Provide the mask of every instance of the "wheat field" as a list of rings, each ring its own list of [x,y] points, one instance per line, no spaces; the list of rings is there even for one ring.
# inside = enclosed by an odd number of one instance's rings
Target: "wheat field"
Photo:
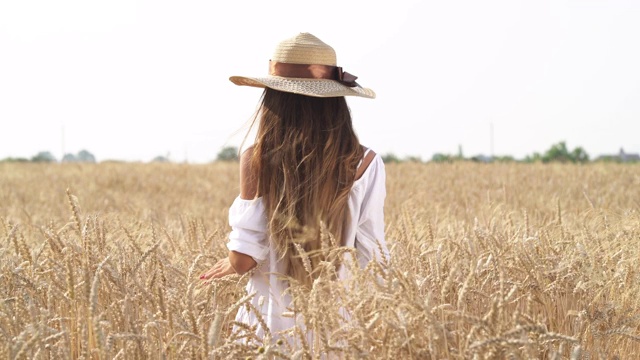
[[[290,316],[300,316],[316,336],[310,344],[300,329],[257,337],[253,326],[233,322],[238,307],[251,307],[244,289],[246,277],[232,276],[205,285],[197,276],[226,254],[227,210],[238,191],[238,166],[232,162],[201,165],[112,163],[90,164],[0,164],[0,359],[223,359],[322,358],[421,359],[584,359],[634,358],[640,351],[640,165],[605,164],[573,165],[511,164],[478,164],[461,162],[449,164],[387,164],[386,235],[392,256],[381,264],[371,264],[365,270],[353,269],[353,277],[341,284],[321,276],[310,291],[295,287],[290,288],[295,300]],[[350,316],[345,320],[340,314],[346,310]]]

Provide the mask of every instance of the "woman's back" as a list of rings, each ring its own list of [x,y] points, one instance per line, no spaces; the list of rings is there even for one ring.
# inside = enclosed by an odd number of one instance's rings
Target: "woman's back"
[[[256,119],[259,123],[254,146],[242,156],[242,162],[241,190],[245,189],[247,183],[256,187],[246,192],[262,198],[271,245],[286,264],[285,274],[296,280],[309,286],[317,274],[305,268],[315,269],[323,261],[337,262],[321,252],[321,230],[326,229],[336,241],[337,246],[345,243],[343,232],[350,220],[347,205],[349,192],[356,178],[356,173],[364,151],[354,131],[349,110],[344,97],[321,98],[283,92],[266,88]]]
[[[287,264],[278,256],[278,252],[269,239],[263,198],[248,200],[237,197],[230,209],[229,221],[232,229],[227,246],[230,251],[235,251],[252,256],[259,264],[253,271],[247,286],[247,294],[256,294],[251,301],[255,309],[240,308],[235,320],[247,324],[258,324],[258,336],[262,335],[261,322],[256,318],[260,315],[272,333],[290,328],[295,325],[295,319],[283,316],[291,302],[290,294],[285,293],[289,283],[285,276]],[[384,235],[384,215],[382,211],[386,192],[384,164],[380,156],[369,152],[369,163],[362,162],[362,174],[353,184],[348,195],[348,212],[351,220],[344,232],[344,246],[355,249],[357,263],[362,267],[372,260],[378,260],[388,256]],[[343,278],[347,276],[347,266],[339,266],[338,277]],[[342,261],[351,261],[346,257]]]

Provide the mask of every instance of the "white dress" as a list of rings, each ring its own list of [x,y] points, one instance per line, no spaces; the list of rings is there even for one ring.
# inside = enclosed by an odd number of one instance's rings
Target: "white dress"
[[[270,246],[267,231],[267,220],[262,198],[247,200],[237,197],[229,210],[229,222],[232,228],[227,246],[231,250],[251,256],[258,264],[247,284],[246,290],[248,294],[256,293],[251,302],[261,313],[272,334],[295,326],[294,318],[281,316],[290,304],[290,297],[283,292],[288,286],[286,282],[279,279],[278,275],[283,273],[283,263],[277,261],[276,251]],[[348,202],[351,223],[346,232],[346,247],[355,247],[358,261],[362,268],[370,261],[381,259],[378,243],[379,241],[385,257],[389,257],[385,241],[383,205],[386,194],[385,185],[385,168],[380,156],[376,155],[360,178],[354,182],[349,195]],[[258,326],[257,334],[260,338],[263,333],[255,314],[249,311],[243,306],[238,311],[236,321]],[[340,271],[339,276],[344,277],[346,272]]]

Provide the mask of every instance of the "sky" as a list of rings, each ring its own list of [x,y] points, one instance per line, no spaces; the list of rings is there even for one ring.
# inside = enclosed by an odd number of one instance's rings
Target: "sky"
[[[377,92],[377,99],[347,98],[360,141],[378,152],[429,159],[435,153],[457,153],[460,146],[465,156],[484,154],[522,156],[543,151],[563,140],[571,148],[581,146],[591,155],[640,152],[640,1],[590,0],[420,1],[416,0],[372,1],[254,1],[20,0],[1,0],[0,5],[0,157],[31,157],[41,151],[49,151],[56,157],[86,149],[99,160],[149,161],[157,156],[168,156],[172,161],[199,163],[211,162],[223,146],[239,146],[261,95],[261,89],[235,86],[227,80],[231,75],[266,76],[270,55],[280,41],[305,31],[313,34],[336,49],[338,65],[358,77],[358,83]]]

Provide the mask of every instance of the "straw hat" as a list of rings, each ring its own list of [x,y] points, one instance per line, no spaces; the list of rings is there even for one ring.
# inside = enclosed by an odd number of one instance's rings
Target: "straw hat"
[[[228,79],[236,85],[257,87],[262,88],[266,87],[281,91],[317,97],[358,96],[368,98],[376,98],[373,90],[361,87],[356,81],[357,77],[343,71],[337,64],[335,50],[310,33],[301,33],[296,36],[285,40],[278,44],[269,63],[269,75],[265,77],[253,77],[233,76]]]

